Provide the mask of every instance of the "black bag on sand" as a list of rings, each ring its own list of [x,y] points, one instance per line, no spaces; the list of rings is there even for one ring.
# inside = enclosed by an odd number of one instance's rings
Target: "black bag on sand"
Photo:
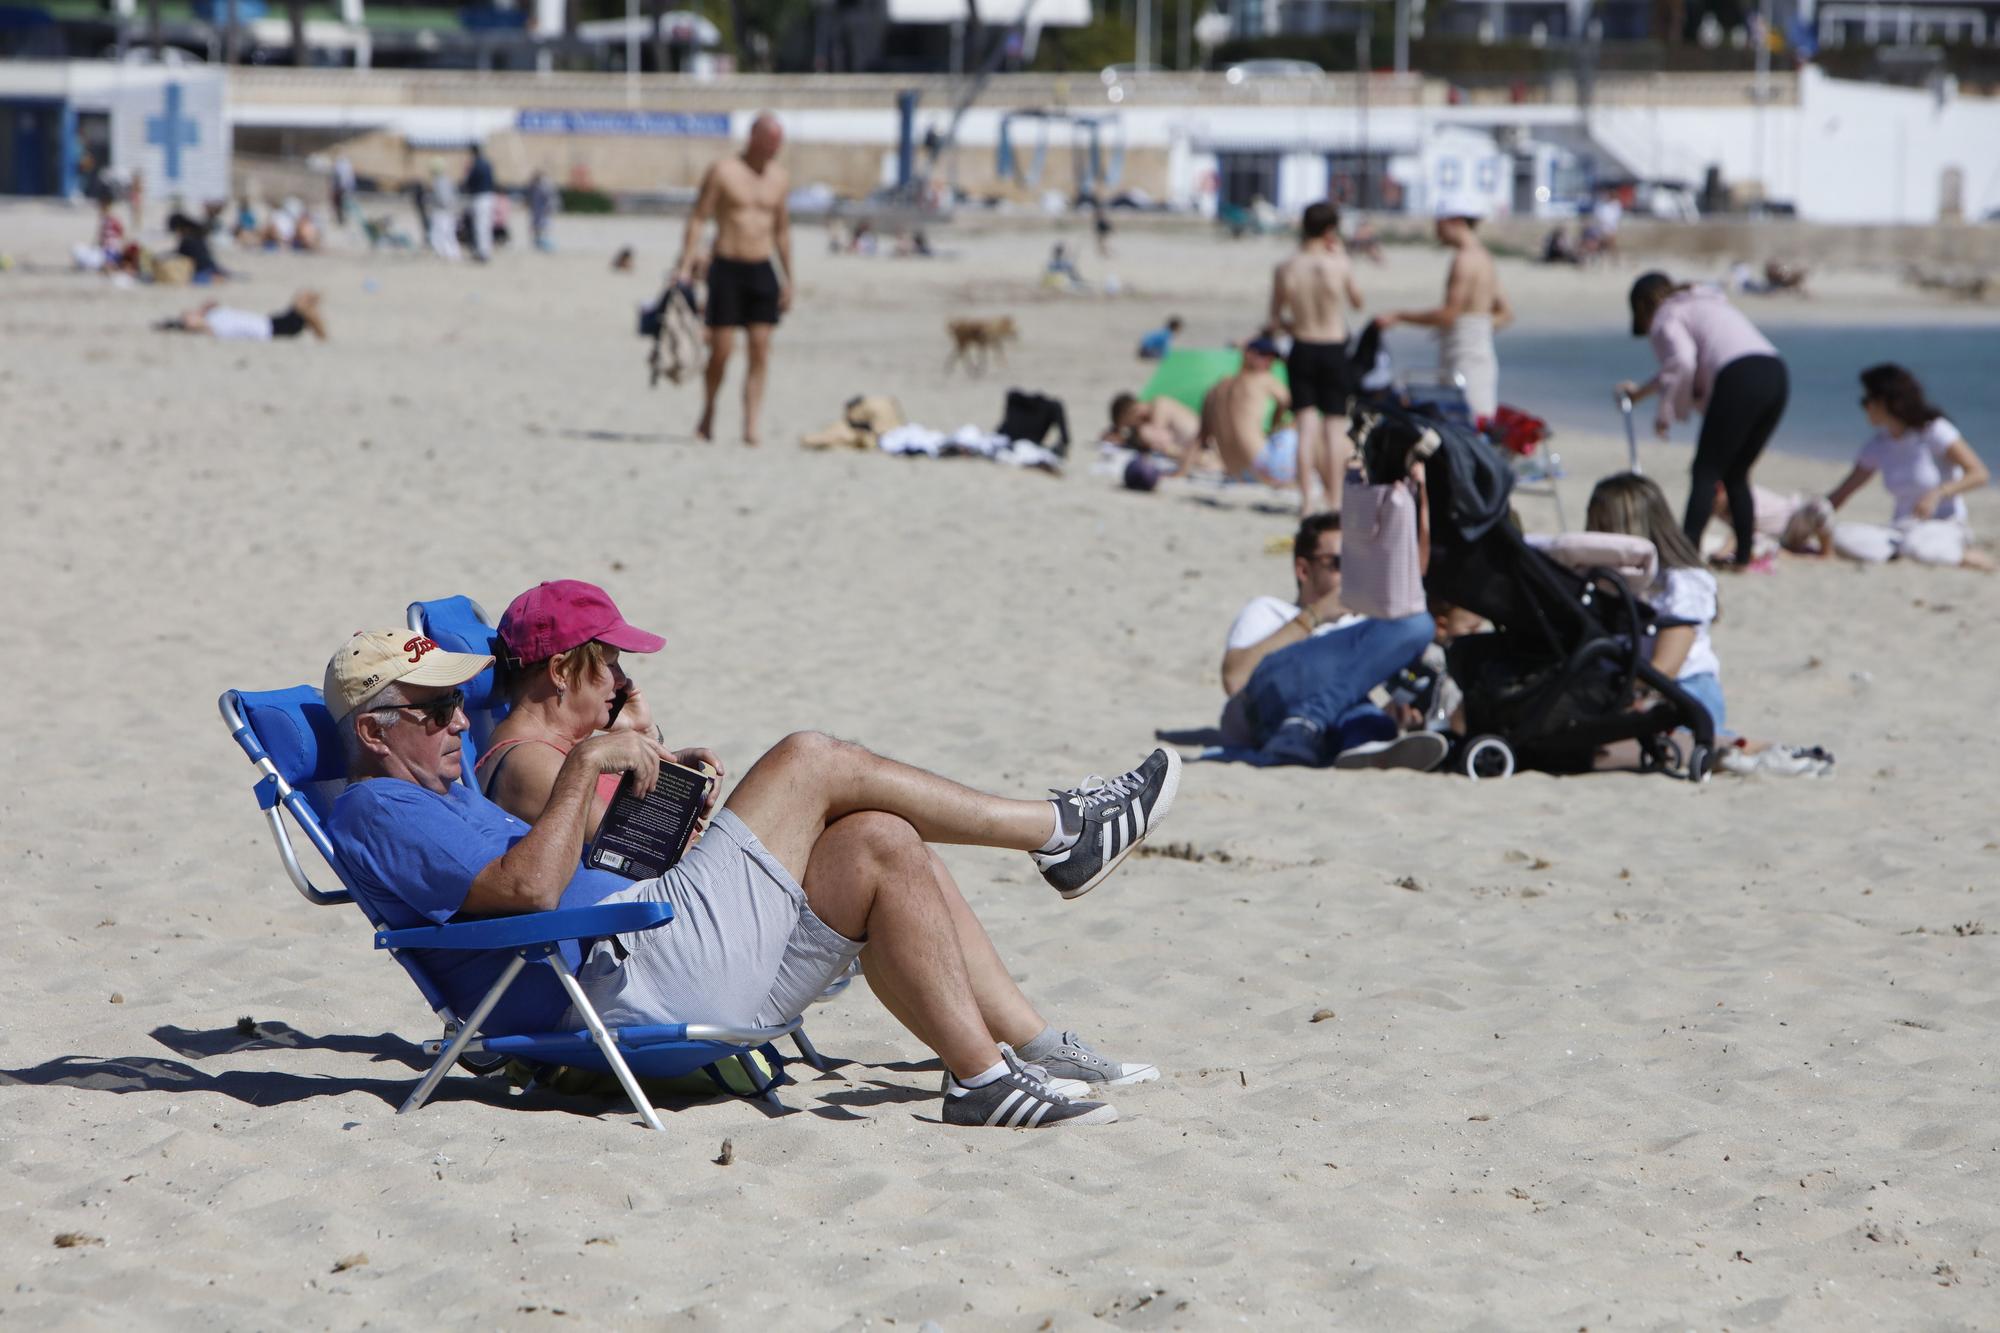
[[[1007,393],[1003,418],[995,432],[1011,440],[1025,440],[1036,445],[1045,445],[1052,430],[1058,434],[1057,444],[1048,447],[1058,456],[1066,458],[1070,441],[1065,409],[1061,400],[1042,394],[1012,388]]]

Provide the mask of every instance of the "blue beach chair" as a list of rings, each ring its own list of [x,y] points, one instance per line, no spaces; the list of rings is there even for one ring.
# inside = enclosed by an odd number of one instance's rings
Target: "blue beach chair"
[[[809,1065],[826,1067],[796,1019],[778,1026],[737,1028],[681,1023],[607,1029],[573,975],[582,955],[578,941],[660,928],[673,919],[667,904],[621,903],[393,930],[369,911],[376,949],[386,950],[403,967],[444,1024],[443,1038],[424,1045],[437,1059],[398,1110],[399,1115],[421,1107],[460,1057],[516,1058],[535,1066],[562,1065],[608,1073],[617,1079],[649,1128],[665,1129],[636,1077],[672,1078],[702,1070],[723,1092],[731,1091],[718,1066],[733,1059],[756,1095],[778,1106],[776,1087],[790,1080],[774,1041],[789,1034]],[[337,877],[343,873],[324,826],[346,778],[337,729],[316,687],[302,685],[271,692],[228,691],[218,701],[223,720],[260,775],[253,789],[292,885],[314,905],[367,904],[344,886],[326,890],[314,884],[300,861],[290,828],[297,827]],[[470,1014],[458,1015],[412,949],[505,950],[514,956]],[[585,1019],[584,1030],[547,1033],[486,1032],[481,1028],[502,997],[518,984],[561,993]],[[750,1053],[762,1054],[771,1072],[760,1072]]]

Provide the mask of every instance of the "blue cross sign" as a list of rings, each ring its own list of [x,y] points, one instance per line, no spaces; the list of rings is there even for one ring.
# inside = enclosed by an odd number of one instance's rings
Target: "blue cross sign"
[[[146,141],[149,145],[163,147],[165,156],[165,179],[178,182],[181,178],[181,149],[197,146],[199,139],[197,123],[182,116],[182,86],[175,81],[165,85],[163,114],[146,118]]]

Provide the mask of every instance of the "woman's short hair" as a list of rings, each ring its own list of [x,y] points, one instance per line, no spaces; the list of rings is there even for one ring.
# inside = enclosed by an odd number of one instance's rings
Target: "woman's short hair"
[[[509,696],[516,699],[521,697],[530,683],[551,671],[558,680],[570,688],[580,688],[585,678],[606,667],[606,646],[594,640],[588,640],[577,647],[531,663],[517,663],[502,657],[502,679]],[[557,657],[563,659],[551,668]]]
[[[1942,411],[1928,400],[1920,382],[1909,370],[1896,363],[1884,363],[1865,369],[1859,376],[1866,398],[1878,402],[1890,416],[1907,428],[1920,429],[1943,416]]]

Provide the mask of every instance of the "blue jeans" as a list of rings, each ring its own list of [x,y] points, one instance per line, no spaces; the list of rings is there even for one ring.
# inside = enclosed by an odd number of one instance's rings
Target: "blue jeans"
[[[1315,636],[1270,654],[1258,665],[1244,689],[1247,718],[1260,745],[1288,718],[1301,718],[1317,726],[1327,739],[1329,755],[1372,741],[1391,739],[1399,733],[1393,720],[1367,700],[1369,691],[1417,659],[1435,636],[1435,622],[1425,613],[1394,620],[1373,620]]]

